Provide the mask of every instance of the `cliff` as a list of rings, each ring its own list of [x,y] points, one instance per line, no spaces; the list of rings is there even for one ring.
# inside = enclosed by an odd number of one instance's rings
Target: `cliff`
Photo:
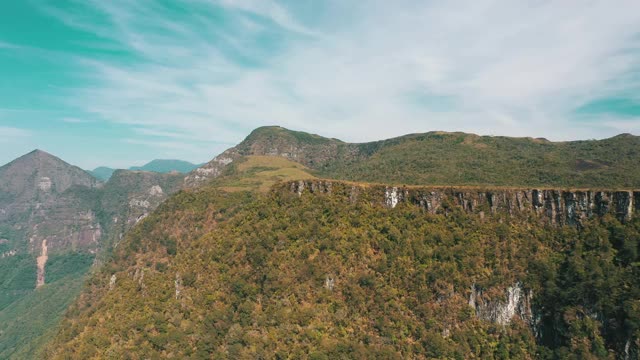
[[[512,215],[536,215],[552,224],[565,225],[577,225],[586,219],[610,213],[621,221],[628,221],[640,208],[640,191],[571,190],[551,189],[499,189],[452,187],[425,187],[413,186],[395,187],[383,185],[359,184],[327,180],[304,180],[288,182],[280,187],[301,195],[306,193],[317,194],[332,194],[352,202],[360,200],[382,205],[388,208],[393,208],[400,204],[405,204],[419,207],[432,214],[445,213],[454,207],[483,216],[487,213],[504,213]]]

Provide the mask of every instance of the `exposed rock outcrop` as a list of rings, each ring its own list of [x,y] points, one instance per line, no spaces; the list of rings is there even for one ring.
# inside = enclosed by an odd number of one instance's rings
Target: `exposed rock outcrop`
[[[194,188],[222,175],[225,168],[236,160],[241,157],[236,148],[231,148],[219,155],[209,162],[198,168],[193,171],[184,178],[184,188]]]
[[[109,290],[113,290],[115,288],[116,284],[117,278],[116,274],[114,274],[110,277],[109,286]]]
[[[180,297],[182,291],[183,283],[182,278],[179,273],[176,273],[175,282],[174,280],[175,290],[175,298],[177,301]]]

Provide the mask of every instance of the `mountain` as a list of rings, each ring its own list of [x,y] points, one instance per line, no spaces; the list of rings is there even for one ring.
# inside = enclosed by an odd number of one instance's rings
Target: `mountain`
[[[123,236],[111,255],[94,274],[59,326],[55,338],[41,352],[44,358],[303,358],[322,359],[345,358],[485,358],[492,359],[637,358],[640,347],[640,251],[640,191],[633,190],[637,185],[638,137],[624,135],[605,140],[553,143],[542,139],[487,137],[458,133],[426,133],[359,145],[275,127],[256,129],[246,140],[185,177],[184,190],[174,194]]]
[[[113,173],[116,169],[111,168],[107,167],[98,167],[93,170],[89,171],[90,174],[101,181],[105,182],[109,180]]]
[[[44,341],[68,305],[80,291],[85,276],[94,264],[99,264],[102,258],[107,257],[112,247],[128,229],[150,212],[170,194],[178,190],[183,181],[183,175],[124,171],[116,171],[108,183],[102,184],[88,173],[45,152],[36,150],[0,167],[0,358],[34,358],[33,352]]]
[[[45,198],[59,194],[75,185],[90,187],[95,187],[97,183],[93,177],[81,169],[70,165],[55,157],[41,150],[35,150],[5,165],[0,168],[0,188],[2,205],[5,206],[11,203],[18,203],[22,205],[31,205],[40,197]],[[8,211],[14,210],[5,208],[3,214],[7,215]]]
[[[129,170],[138,171],[144,171],[160,173],[169,173],[173,172],[184,173],[188,173],[200,166],[201,165],[196,165],[186,161],[178,160],[154,160],[142,166],[138,166],[130,167]],[[99,167],[89,172],[94,176],[94,177],[104,182],[108,181],[116,169],[105,167]]]
[[[195,186],[217,176],[224,167],[238,157],[249,155],[268,155],[281,156],[301,163],[314,170],[317,175],[329,178],[360,181],[422,185],[475,185],[506,186],[631,188],[640,187],[640,137],[624,134],[609,139],[562,142],[551,142],[544,139],[483,136],[461,133],[432,132],[423,134],[413,134],[387,140],[356,144],[276,127],[263,127],[255,130],[239,145],[226,151],[191,174],[186,182]]]
[[[37,150],[19,158],[0,168],[0,252],[0,345],[0,358],[7,358],[6,347],[17,344],[21,345],[27,343],[55,324],[65,307],[80,290],[82,273],[88,271],[98,245],[97,240],[101,233],[101,228],[92,211],[93,205],[89,200],[97,191],[98,181],[87,173],[45,152]],[[35,300],[45,299],[45,303],[56,305],[51,308],[36,307]],[[45,286],[45,274],[49,285]]]
[[[91,205],[83,202],[83,196],[96,192],[99,182],[89,174],[77,167],[68,164],[58,158],[40,150],[36,150],[15,160],[0,168],[0,223],[5,232],[13,234],[13,237],[4,243],[4,247],[35,254],[40,253],[45,237],[51,249],[64,248],[72,246],[92,248],[93,244],[88,239],[94,229],[91,217],[86,214]],[[60,218],[67,219],[60,222]],[[23,239],[28,238],[28,243]]]
[[[187,173],[197,168],[199,166],[186,161],[178,160],[154,160],[144,165],[139,167],[131,167],[130,170],[135,170],[156,172],[161,173],[168,173],[172,172]]]

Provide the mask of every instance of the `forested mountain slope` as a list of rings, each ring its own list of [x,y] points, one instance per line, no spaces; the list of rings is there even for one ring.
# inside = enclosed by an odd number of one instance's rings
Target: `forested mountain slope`
[[[43,353],[46,358],[197,358],[310,358],[315,359],[466,358],[634,358],[638,356],[640,319],[639,257],[640,225],[632,192],[608,192],[587,198],[585,212],[575,218],[568,205],[584,193],[577,191],[547,191],[539,204],[534,189],[399,187],[319,179],[303,181],[297,179],[314,177],[303,167],[268,156],[237,156],[210,185],[176,193],[124,237],[111,259],[95,274],[59,328],[58,335]],[[625,211],[619,199],[630,199]]]

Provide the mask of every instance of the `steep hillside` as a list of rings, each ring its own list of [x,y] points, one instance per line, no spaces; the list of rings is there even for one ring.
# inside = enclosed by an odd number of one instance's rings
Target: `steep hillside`
[[[473,134],[434,132],[408,135],[392,139],[368,143],[353,144],[277,127],[263,127],[255,130],[239,145],[226,151],[211,162],[193,172],[187,179],[187,185],[196,185],[218,175],[222,168],[240,156],[253,155],[270,155],[281,156],[301,163],[314,170],[318,176],[345,180],[422,185],[452,185],[545,187],[610,188],[640,188],[640,137],[624,134],[609,139],[565,142],[551,142],[543,139],[478,136]]]
[[[172,197],[124,237],[110,261],[94,276],[59,328],[59,334],[43,355],[49,358],[247,358],[380,359],[399,358],[579,358],[633,357],[638,356],[640,319],[640,287],[637,264],[640,227],[635,200],[637,193],[475,188],[399,187],[320,180],[290,181],[273,185],[270,192],[257,191],[272,180],[273,171],[289,173],[289,162],[282,171],[273,157],[256,156],[248,158],[237,157],[213,183],[200,189],[184,191]]]
[[[82,170],[42,151],[34,151],[0,168],[0,358],[33,358],[33,353],[47,338],[42,336],[55,326],[64,310],[79,292],[85,276],[98,256],[102,257],[108,254],[112,245],[120,239],[123,233],[156,207],[182,184],[182,176],[174,174],[161,174],[125,171],[117,172],[108,184],[102,184]]]
[[[177,174],[165,174],[141,171],[117,170],[103,188],[100,195],[99,214],[101,222],[109,227],[109,235],[103,239],[103,249],[108,250],[122,238],[124,233],[143,219],[169,196],[179,190],[183,182],[183,175]]]

